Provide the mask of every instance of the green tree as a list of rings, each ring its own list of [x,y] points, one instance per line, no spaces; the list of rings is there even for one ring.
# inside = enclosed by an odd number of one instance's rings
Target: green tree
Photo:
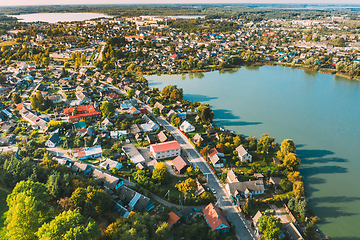
[[[292,189],[292,183],[285,179],[282,179],[279,184],[283,191],[286,192],[291,191]]]
[[[163,222],[156,230],[156,232],[155,230],[156,239],[163,240],[167,240],[171,238],[170,228],[167,222]]]
[[[45,185],[39,183],[35,183],[31,181],[20,181],[15,187],[12,193],[7,198],[7,202],[9,209],[6,213],[6,218],[5,222],[6,228],[6,237],[11,240],[25,240],[37,239],[35,234],[39,227],[51,217],[52,212],[46,202],[48,200],[48,196]]]
[[[191,193],[193,196],[198,187],[196,182],[195,180],[191,178],[187,178],[186,180],[180,183],[175,185],[175,187],[177,187],[179,191],[185,194],[190,193]]]
[[[113,116],[115,112],[115,107],[113,103],[109,102],[105,102],[101,105],[100,109],[102,113],[103,117],[104,118],[109,117],[109,118]]]
[[[40,240],[58,240],[67,239],[71,240],[82,239],[90,239],[88,240],[97,239],[101,234],[101,230],[97,225],[91,218],[87,219],[80,214],[78,210],[73,211],[69,210],[63,212],[54,218],[51,222],[43,224],[36,234]]]
[[[293,183],[293,194],[297,197],[301,197],[305,196],[305,186],[303,182],[302,181],[298,181]]]
[[[259,230],[261,232],[264,234],[265,239],[270,240],[276,240],[280,239],[281,230],[281,226],[280,219],[274,216],[269,216],[265,215],[261,217],[258,222]]]
[[[76,207],[80,207],[81,208],[84,215],[85,216],[94,216],[94,212],[97,215],[101,216],[110,210],[111,202],[111,200],[109,196],[105,191],[100,189],[96,189],[92,186],[88,186],[87,188],[78,187],[72,194],[70,198],[71,202],[73,202]]]
[[[30,101],[32,110],[33,109],[37,109],[40,105],[36,97],[37,96],[33,94],[33,95],[30,96]]]
[[[295,171],[298,167],[300,164],[300,160],[294,153],[290,153],[286,155],[285,156],[283,159],[283,166],[285,166],[288,171]]]
[[[141,185],[144,186],[148,186],[150,183],[150,175],[151,175],[149,171],[147,170],[137,170],[133,172],[132,175],[137,182]]]
[[[12,95],[12,99],[15,104],[19,104],[21,101],[21,97],[19,93],[17,92],[16,92]]]
[[[152,179],[153,179],[157,182],[161,184],[165,182],[168,178],[167,166],[162,162],[160,162],[156,164],[152,174]]]
[[[257,151],[261,152],[262,153],[268,153],[270,148],[275,140],[275,138],[271,138],[270,139],[269,134],[263,134],[259,141],[258,140],[257,147]]]
[[[0,84],[4,84],[6,79],[5,78],[4,74],[1,72],[0,73]]]
[[[132,98],[135,94],[136,90],[134,89],[129,89],[127,92],[129,98]]]
[[[296,147],[294,141],[290,139],[285,139],[281,144],[280,149],[281,150],[277,152],[277,156],[280,160],[284,160],[283,159],[287,154],[292,153],[296,153]]]
[[[154,108],[152,108],[152,112],[155,116],[159,116],[160,114],[160,109],[156,107]]]

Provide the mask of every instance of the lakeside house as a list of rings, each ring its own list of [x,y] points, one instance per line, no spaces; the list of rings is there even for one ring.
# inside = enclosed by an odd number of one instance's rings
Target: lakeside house
[[[241,162],[246,162],[244,161],[252,162],[252,155],[242,146],[244,145],[241,145],[237,147],[236,150],[238,154],[238,156]]]

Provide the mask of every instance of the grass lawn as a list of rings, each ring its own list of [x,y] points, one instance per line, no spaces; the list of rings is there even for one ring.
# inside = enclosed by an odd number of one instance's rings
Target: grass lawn
[[[272,209],[270,207],[266,205],[266,206],[255,207],[251,207],[249,210],[249,215],[253,217],[254,216],[255,216],[258,211],[263,212],[268,209]]]
[[[1,239],[4,235],[5,234],[3,230],[4,224],[4,219],[5,221],[4,214],[8,209],[8,207],[6,201],[7,195],[11,193],[11,190],[1,185],[0,186],[0,237]]]
[[[2,41],[4,42],[0,42],[0,47],[5,46],[10,46],[16,44],[18,44],[14,41]]]

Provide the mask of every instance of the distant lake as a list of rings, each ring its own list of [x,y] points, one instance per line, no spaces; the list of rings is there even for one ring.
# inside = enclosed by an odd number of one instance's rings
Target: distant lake
[[[20,22],[36,22],[38,21],[51,23],[62,22],[82,21],[97,18],[112,18],[113,16],[106,15],[97,13],[37,13],[35,14],[30,14],[12,15],[9,16],[19,19]]]
[[[292,138],[297,145],[297,153],[301,160],[301,173],[304,177],[310,206],[321,219],[321,224],[318,225],[319,229],[333,240],[351,240],[360,239],[360,177],[360,123],[360,82],[343,78],[337,76],[277,66],[263,66],[261,67],[244,67],[234,72],[228,72],[222,73],[217,71],[204,73],[179,75],[146,76],[150,87],[157,87],[161,89],[167,85],[176,85],[184,90],[184,98],[210,104],[215,114],[214,123],[218,126],[233,130],[239,134],[260,138],[263,133],[267,133],[279,143],[288,138]]]

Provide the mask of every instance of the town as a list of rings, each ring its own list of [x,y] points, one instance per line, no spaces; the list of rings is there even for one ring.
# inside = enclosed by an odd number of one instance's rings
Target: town
[[[161,89],[148,87],[147,74],[189,74],[200,75],[207,71],[222,70],[234,71],[243,66],[278,65],[333,74],[360,81],[360,48],[359,27],[352,25],[348,15],[331,15],[308,20],[271,19],[258,21],[236,18],[223,18],[146,16],[106,18],[72,22],[46,23],[42,22],[26,23],[3,21],[6,30],[0,38],[1,129],[0,188],[9,197],[1,204],[8,205],[5,224],[1,234],[9,239],[64,238],[70,235],[76,218],[76,228],[84,239],[258,239],[317,239],[323,238],[315,226],[320,220],[308,206],[305,196],[305,187],[298,169],[301,160],[297,157],[295,144],[290,138],[276,144],[275,139],[264,133],[260,139],[245,136],[212,124],[214,113],[208,104],[185,100],[183,90],[171,84]],[[70,218],[65,225],[66,231],[55,229],[57,224]],[[17,208],[34,210],[18,213]],[[21,217],[26,217],[31,224],[22,221]]]

